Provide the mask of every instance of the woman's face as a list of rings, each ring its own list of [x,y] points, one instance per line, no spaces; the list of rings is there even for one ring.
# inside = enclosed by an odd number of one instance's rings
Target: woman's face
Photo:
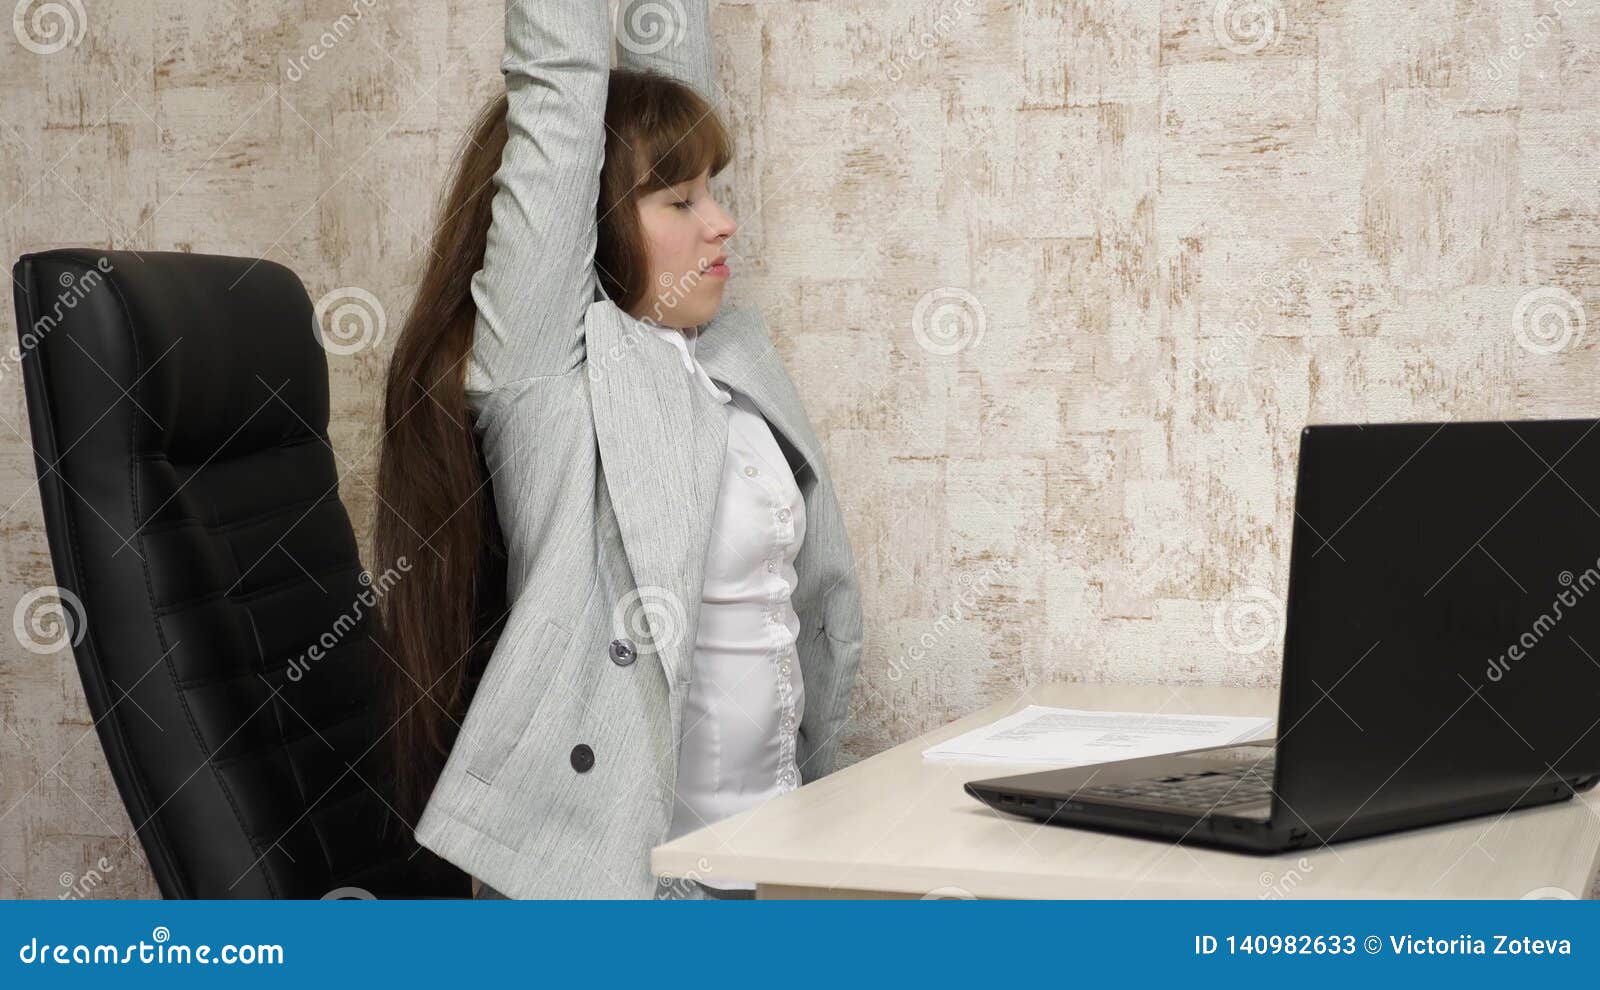
[[[631,315],[637,318],[647,317],[667,326],[689,329],[712,320],[719,307],[729,274],[724,243],[738,228],[734,220],[709,192],[709,172],[702,172],[698,177],[675,186],[650,192],[636,201],[646,240],[650,273],[650,291]]]

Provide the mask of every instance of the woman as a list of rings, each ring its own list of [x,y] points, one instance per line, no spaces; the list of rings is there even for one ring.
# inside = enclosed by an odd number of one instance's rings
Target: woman
[[[862,619],[853,557],[820,446],[759,314],[721,306],[735,224],[707,188],[731,157],[726,130],[712,109],[715,73],[705,0],[666,5],[624,0],[622,24],[634,29],[633,13],[684,14],[651,39],[624,38],[614,71],[606,0],[507,0],[504,96],[484,113],[455,170],[421,284],[389,369],[374,552],[380,574],[405,557],[407,578],[384,595],[383,629],[399,807],[423,844],[483,881],[480,895],[524,898],[748,896],[750,883],[709,862],[698,876],[658,882],[648,867],[651,847],[831,772],[861,649]]]

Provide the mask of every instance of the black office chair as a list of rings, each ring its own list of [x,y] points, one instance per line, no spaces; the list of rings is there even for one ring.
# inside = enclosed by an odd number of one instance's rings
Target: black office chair
[[[62,249],[22,256],[13,269],[22,372],[49,545],[63,604],[81,611],[72,628],[76,660],[102,747],[162,894],[169,898],[470,897],[470,877],[420,846],[393,810],[380,752],[379,664],[390,662],[368,640],[369,601],[385,587],[362,568],[329,443],[329,375],[306,290],[292,270],[262,260],[193,254]]]

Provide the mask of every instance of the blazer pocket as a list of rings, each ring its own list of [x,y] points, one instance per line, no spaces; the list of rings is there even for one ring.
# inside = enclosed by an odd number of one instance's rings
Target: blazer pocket
[[[470,747],[465,772],[485,783],[492,783],[548,697],[552,685],[560,683],[560,675],[548,667],[561,661],[573,633],[547,618],[539,618],[527,632],[514,640],[502,639],[477,688],[460,734]]]

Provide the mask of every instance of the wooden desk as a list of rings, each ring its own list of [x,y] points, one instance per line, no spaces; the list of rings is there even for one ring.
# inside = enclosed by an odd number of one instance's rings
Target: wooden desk
[[[965,781],[1038,768],[923,762],[922,749],[1033,704],[1108,710],[1275,715],[1276,690],[1178,686],[1053,684],[1042,686],[892,748],[755,808],[654,848],[651,866],[658,874],[707,880],[754,880],[758,897],[811,898],[911,897],[1056,898],[1500,898],[1589,896],[1600,864],[1600,798],[1594,790],[1565,803],[1269,857],[1226,852],[1037,823],[992,811],[961,791]]]

